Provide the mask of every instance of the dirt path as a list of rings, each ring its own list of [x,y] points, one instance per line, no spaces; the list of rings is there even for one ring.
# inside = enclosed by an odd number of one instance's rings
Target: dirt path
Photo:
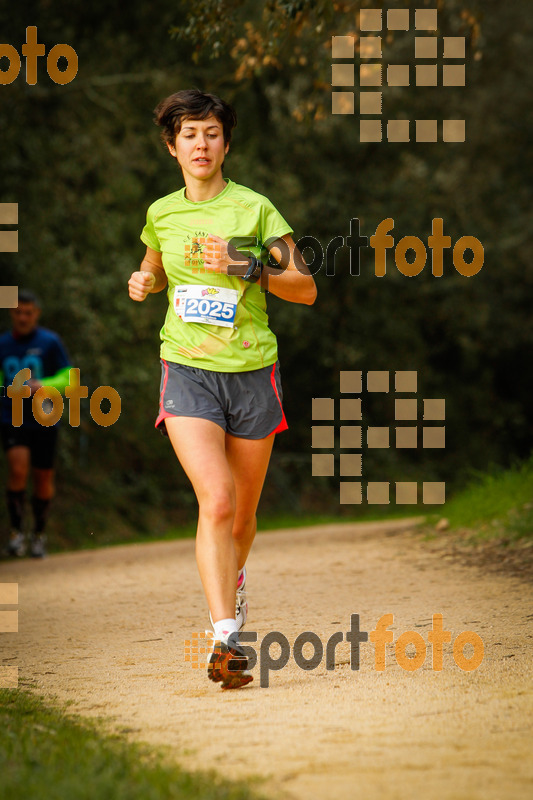
[[[0,582],[19,582],[19,634],[1,634],[0,663],[19,665],[22,684],[73,703],[72,709],[80,714],[110,717],[135,739],[172,746],[177,759],[187,768],[216,768],[231,777],[264,776],[264,790],[282,798],[390,800],[421,797],[425,800],[492,800],[529,798],[533,795],[532,737],[532,587],[516,578],[466,567],[431,550],[401,522],[329,526],[259,534],[248,567],[250,614],[247,629],[257,631],[259,643],[269,631],[281,631],[292,644],[299,633],[314,630],[324,643],[336,631],[349,631],[351,614],[360,614],[361,630],[371,632],[383,614],[394,613],[394,639],[413,629],[427,639],[433,613],[441,613],[454,638],[465,629],[482,636],[486,652],[479,668],[469,673],[456,667],[451,644],[444,644],[443,671],[433,671],[430,645],[422,668],[408,673],[396,663],[394,645],[388,645],[385,671],[374,669],[374,644],[362,643],[360,671],[350,669],[350,646],[345,640],[336,647],[336,669],[327,672],[324,661],[312,671],[300,670],[292,656],[284,670],[270,673],[270,688],[261,688],[257,666],[253,683],[238,692],[223,692],[183,659],[183,641],[205,628],[206,612],[195,565],[193,540],[124,547],[50,557],[44,562],[0,563]]]

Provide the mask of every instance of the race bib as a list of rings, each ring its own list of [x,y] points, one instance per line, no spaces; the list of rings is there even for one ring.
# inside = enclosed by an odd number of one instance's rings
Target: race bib
[[[203,285],[181,285],[174,288],[174,309],[177,315],[185,322],[193,322],[233,328],[239,294],[237,290]]]

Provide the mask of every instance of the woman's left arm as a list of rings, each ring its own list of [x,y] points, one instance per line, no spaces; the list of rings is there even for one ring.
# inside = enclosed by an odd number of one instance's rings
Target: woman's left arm
[[[266,290],[282,299],[292,302],[312,305],[315,301],[317,294],[316,284],[301,253],[298,249],[291,235],[287,234],[269,245],[268,250],[281,267],[282,271],[267,265],[263,268],[261,279],[261,285]]]
[[[264,290],[290,302],[312,305],[316,299],[317,293],[315,282],[301,253],[296,246],[291,235],[287,234],[269,243],[267,247],[272,256],[280,266],[278,268],[267,265],[262,268],[261,285]],[[243,277],[250,265],[250,260],[238,251],[230,243],[211,233],[208,238],[203,251],[204,266],[207,271],[222,272],[235,276]]]

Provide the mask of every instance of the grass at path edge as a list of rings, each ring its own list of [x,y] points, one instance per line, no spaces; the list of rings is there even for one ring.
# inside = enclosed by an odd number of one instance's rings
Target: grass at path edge
[[[446,528],[440,533],[435,533],[435,524],[445,517],[452,531],[467,531],[468,535],[465,540],[474,543],[481,541],[499,541],[506,546],[533,540],[533,454],[527,461],[517,463],[509,468],[492,467],[484,473],[474,473],[470,482],[441,506],[409,505],[388,505],[361,507],[352,515],[319,514],[259,516],[259,531],[263,532],[281,529],[340,523],[351,524],[407,518],[424,515],[426,530],[432,529],[433,535],[446,536]],[[158,542],[193,537],[196,531],[195,524],[170,529],[162,536],[157,537]],[[154,541],[154,537],[133,533],[127,540],[90,542],[83,544],[83,548],[94,546],[112,546],[116,544],[139,543]]]
[[[236,783],[225,781],[211,773],[187,773],[169,760],[162,751],[126,741],[125,736],[103,733],[96,722],[70,717],[65,711],[50,706],[40,698],[26,691],[0,689],[0,772],[3,797],[13,800],[135,800],[260,800],[262,796],[243,782]]]
[[[462,492],[458,493],[442,506],[438,514],[428,514],[427,523],[433,525],[440,519],[445,518],[448,522],[451,530],[467,532],[470,543],[500,541],[503,546],[522,544],[533,539],[533,454],[527,461],[516,464],[508,469],[494,468],[486,473],[478,473]]]
[[[300,515],[280,514],[271,516],[258,514],[258,532],[262,533],[289,528],[299,528],[318,525],[333,524],[351,524],[407,518],[420,515],[420,508],[415,506],[391,506],[376,506],[362,509],[358,515],[351,516],[327,514],[306,514]],[[196,534],[196,522],[175,527],[171,527],[161,534],[152,535],[131,530],[116,539],[106,535],[93,536],[72,542],[67,546],[58,544],[54,539],[53,532],[49,537],[48,553],[69,552],[105,548],[130,544],[138,544],[194,538]]]

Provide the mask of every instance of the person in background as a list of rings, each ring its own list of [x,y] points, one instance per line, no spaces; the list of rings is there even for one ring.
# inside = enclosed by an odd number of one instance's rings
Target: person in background
[[[70,361],[62,341],[57,334],[38,325],[41,309],[39,301],[32,291],[20,290],[18,307],[11,309],[12,330],[0,336],[0,380],[3,385],[0,421],[1,438],[8,464],[7,501],[11,531],[6,553],[14,557],[23,557],[28,550],[23,524],[27,488],[31,466],[33,493],[32,500],[33,524],[30,546],[31,557],[40,558],[45,556],[45,528],[51,501],[54,495],[54,463],[59,425],[44,426],[35,419],[32,409],[32,397],[41,386],[54,387],[62,393],[69,382]],[[20,426],[13,425],[12,402],[5,391],[19,371],[25,368],[31,369],[31,378],[25,382],[31,389],[31,396],[23,401],[23,420]]]

